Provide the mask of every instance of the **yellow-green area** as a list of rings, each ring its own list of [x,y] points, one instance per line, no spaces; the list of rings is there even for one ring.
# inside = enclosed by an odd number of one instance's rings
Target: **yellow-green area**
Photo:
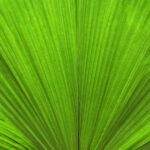
[[[150,150],[150,49],[150,0],[0,0],[0,150]]]

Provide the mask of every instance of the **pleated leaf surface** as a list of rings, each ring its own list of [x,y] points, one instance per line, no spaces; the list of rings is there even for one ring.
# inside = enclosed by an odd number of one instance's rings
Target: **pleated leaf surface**
[[[0,149],[5,150],[111,150],[150,150],[150,47],[150,0],[0,0]]]

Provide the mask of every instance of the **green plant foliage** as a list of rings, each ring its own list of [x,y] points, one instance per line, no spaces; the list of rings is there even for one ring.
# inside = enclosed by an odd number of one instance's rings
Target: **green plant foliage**
[[[150,0],[0,0],[0,150],[104,150],[150,150],[150,110]]]

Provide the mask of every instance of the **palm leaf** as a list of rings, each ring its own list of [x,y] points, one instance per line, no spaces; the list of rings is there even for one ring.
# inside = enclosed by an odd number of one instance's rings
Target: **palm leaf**
[[[42,0],[0,0],[0,149],[29,150],[48,150],[53,149],[74,150],[78,149],[85,150],[89,149],[94,150],[112,150],[141,149],[148,150],[150,139],[150,4],[149,0],[101,0],[97,1],[91,0]]]

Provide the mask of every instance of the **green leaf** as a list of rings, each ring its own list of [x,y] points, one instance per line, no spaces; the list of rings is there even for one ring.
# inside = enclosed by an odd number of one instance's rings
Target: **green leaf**
[[[53,149],[72,150],[131,150],[143,148],[144,150],[148,150],[150,146],[143,146],[150,142],[150,0],[38,0],[0,0],[0,149],[5,150],[49,150]]]

